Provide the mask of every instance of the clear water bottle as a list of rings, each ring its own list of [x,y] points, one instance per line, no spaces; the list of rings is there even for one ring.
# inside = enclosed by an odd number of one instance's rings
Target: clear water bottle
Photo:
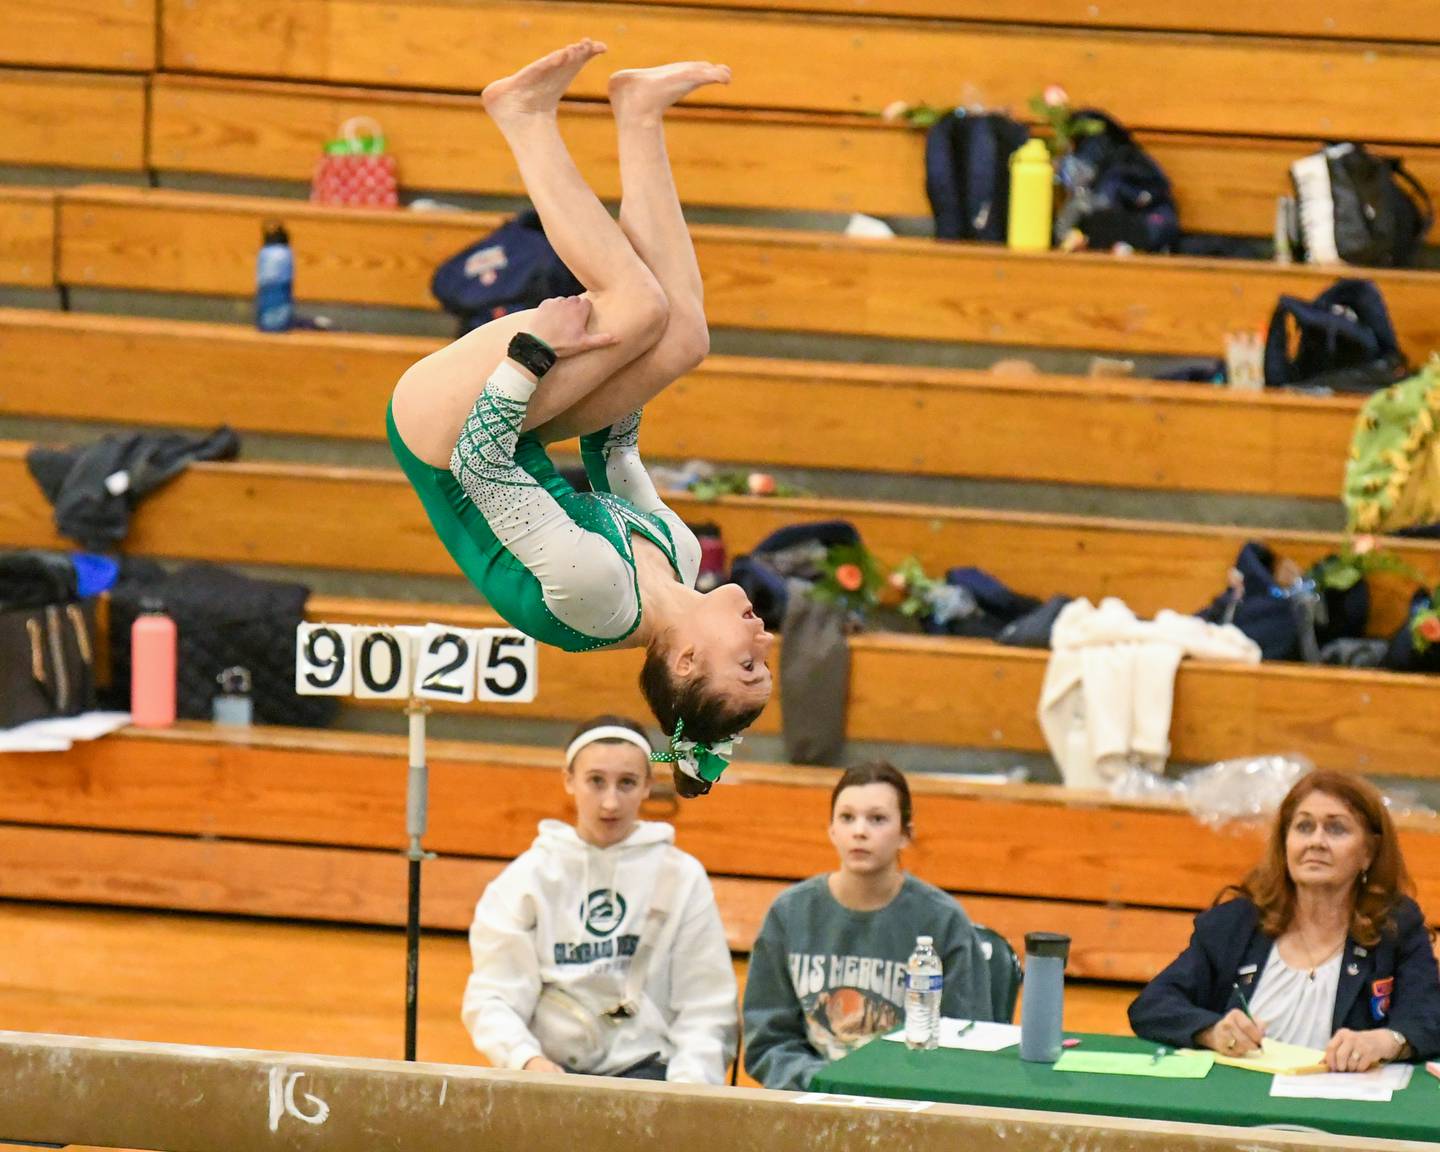
[[[277,221],[268,221],[264,226],[264,242],[257,256],[255,314],[257,328],[262,331],[281,332],[289,330],[293,324],[294,313],[293,302],[294,258],[285,226]]]
[[[943,967],[930,936],[919,936],[907,964],[905,1015],[905,1042],[910,1049],[933,1049],[938,1046],[939,1038],[943,984]]]

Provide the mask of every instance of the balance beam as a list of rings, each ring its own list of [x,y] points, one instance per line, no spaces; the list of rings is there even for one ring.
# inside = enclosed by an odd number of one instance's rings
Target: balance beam
[[[897,1147],[962,1147],[975,1152],[1021,1152],[1061,1148],[1103,1148],[1108,1152],[1239,1152],[1243,1149],[1366,1149],[1370,1152],[1402,1152],[1414,1143],[1268,1131],[1258,1140],[1254,1130],[937,1104],[919,1106],[813,1106],[797,1093],[510,1072],[451,1065],[407,1063],[0,1031],[0,1138],[193,1152],[278,1152],[322,1148],[334,1152],[393,1147],[419,1152],[450,1152],[454,1148],[543,1150],[572,1145],[581,1133],[586,1152],[633,1152],[638,1138],[657,1148],[715,1152],[752,1148],[862,1152],[882,1142]]]

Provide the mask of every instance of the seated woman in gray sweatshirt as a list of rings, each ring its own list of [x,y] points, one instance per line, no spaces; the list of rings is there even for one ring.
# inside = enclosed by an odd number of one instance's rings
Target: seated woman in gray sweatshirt
[[[988,1021],[992,1016],[986,961],[972,923],[952,896],[904,872],[897,857],[913,836],[911,796],[904,776],[890,764],[878,763],[848,770],[833,789],[829,835],[839,854],[839,871],[814,877],[784,891],[769,909],[751,956],[743,1006],[746,1070],[766,1088],[804,1090],[821,1066],[903,1025],[906,963],[919,935],[931,935],[944,966],[943,1016]]]

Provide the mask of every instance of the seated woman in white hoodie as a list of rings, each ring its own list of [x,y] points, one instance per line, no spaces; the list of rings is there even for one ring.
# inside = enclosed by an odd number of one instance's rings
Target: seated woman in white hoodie
[[[564,782],[578,813],[574,828],[558,820],[542,820],[535,842],[488,886],[477,906],[470,933],[473,970],[464,995],[462,1017],[476,1047],[497,1067],[701,1083],[723,1083],[737,1044],[737,990],[729,951],[707,874],[698,861],[675,847],[672,825],[639,820],[639,808],[651,791],[650,742],[637,722],[603,715],[581,725],[567,749]]]

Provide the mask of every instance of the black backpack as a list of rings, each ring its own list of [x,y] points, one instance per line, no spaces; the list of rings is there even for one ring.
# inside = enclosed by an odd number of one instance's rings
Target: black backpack
[[[1005,242],[1010,190],[1010,157],[1030,137],[1028,128],[1001,114],[968,114],[958,108],[940,118],[928,131],[925,150],[926,188],[934,217],[936,238],[994,242]]]
[[[1286,295],[1280,297],[1270,323],[1264,357],[1265,385],[1272,386],[1300,385],[1342,392],[1369,393],[1393,384],[1408,373],[1383,297],[1372,280],[1340,279],[1310,302]],[[1292,341],[1292,324],[1297,338]]]
[[[1296,248],[1301,256],[1317,263],[1338,259],[1350,264],[1386,267],[1411,266],[1435,218],[1429,195],[1398,158],[1375,156],[1360,143],[1335,143],[1291,166],[1291,177],[1296,193],[1298,221]]]
[[[550,246],[536,213],[530,209],[445,261],[434,273],[430,289],[444,309],[460,319],[460,335],[507,314],[532,308],[551,297],[577,295],[585,289]]]
[[[1082,129],[1074,133],[1074,150],[1061,161],[1060,172],[1070,196],[1057,221],[1057,236],[1062,237],[1073,228],[1085,233],[1090,249],[1106,251],[1123,242],[1137,251],[1158,252],[1171,250],[1180,238],[1180,223],[1171,184],[1159,165],[1118,122],[1098,110],[1081,110],[1072,119]]]

